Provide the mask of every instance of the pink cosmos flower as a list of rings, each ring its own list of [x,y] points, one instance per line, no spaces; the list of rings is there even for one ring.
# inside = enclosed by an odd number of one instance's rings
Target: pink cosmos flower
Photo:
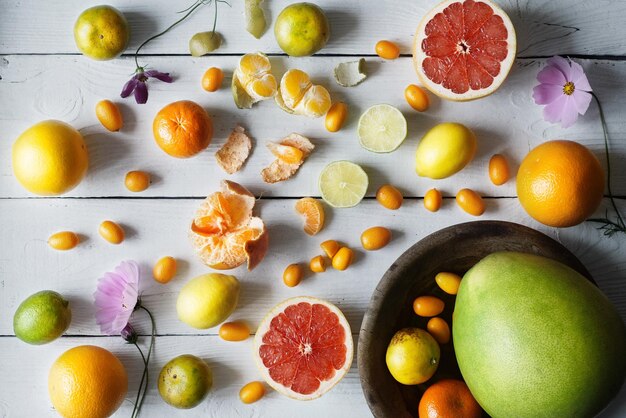
[[[127,325],[138,301],[139,281],[139,267],[137,263],[133,261],[123,261],[117,266],[113,272],[107,272],[98,281],[97,289],[94,293],[95,304],[96,308],[96,322],[100,327],[102,332],[108,335],[120,335],[122,331]]]
[[[547,61],[548,65],[538,73],[537,80],[541,83],[533,88],[533,97],[536,104],[546,105],[543,111],[544,120],[554,123],[560,122],[563,129],[575,124],[579,114],[584,115],[588,108],[592,99],[591,87],[581,65],[568,59],[558,56],[554,56]]]

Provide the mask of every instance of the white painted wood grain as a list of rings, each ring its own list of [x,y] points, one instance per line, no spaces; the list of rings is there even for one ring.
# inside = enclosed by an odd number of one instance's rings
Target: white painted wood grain
[[[503,0],[497,1],[512,19],[518,38],[518,51],[521,56],[547,56],[557,54],[591,54],[624,55],[626,47],[622,41],[624,31],[622,23],[626,10],[626,3],[620,0],[593,1],[579,0],[560,0],[547,2],[542,0]],[[315,0],[326,11],[331,27],[331,39],[321,54],[374,54],[374,44],[381,39],[390,39],[399,43],[402,53],[410,53],[414,33],[420,20],[440,0],[381,0],[374,2],[359,0]],[[72,30],[77,17],[86,7],[102,3],[97,1],[65,0],[40,1],[34,0],[4,0],[0,17],[0,54],[27,53],[77,53]],[[216,53],[238,53],[260,50],[270,53],[282,53],[273,36],[273,23],[280,12],[292,0],[267,0],[265,7],[272,25],[259,41],[244,30],[243,0],[234,0],[231,8],[220,5],[218,30],[224,34],[225,42]],[[126,53],[133,53],[141,42],[169,26],[180,16],[175,13],[191,4],[192,0],[183,1],[153,0],[133,1],[111,0],[107,3],[119,8],[128,18],[131,28],[131,41]],[[213,6],[200,9],[188,21],[141,51],[147,54],[188,54],[188,40],[196,32],[212,30]]]
[[[0,200],[0,222],[3,240],[0,266],[0,335],[12,335],[12,316],[20,302],[35,291],[52,288],[69,298],[75,316],[68,333],[72,335],[99,335],[100,331],[95,323],[92,295],[99,277],[125,259],[136,259],[143,267],[143,301],[156,315],[159,334],[217,334],[217,328],[198,331],[177,320],[175,306],[178,290],[191,278],[210,271],[193,253],[186,232],[200,200],[168,200],[56,199],[48,200]],[[617,307],[622,317],[626,319],[626,248],[623,235],[606,238],[591,223],[560,230],[539,225],[525,214],[516,199],[489,199],[485,216],[476,218],[462,212],[452,199],[445,199],[443,207],[438,213],[426,212],[421,200],[408,200],[397,212],[385,209],[374,200],[365,201],[355,208],[334,210],[327,207],[327,225],[319,235],[311,237],[302,232],[302,221],[293,208],[295,200],[259,200],[257,211],[269,227],[270,247],[265,260],[251,273],[243,267],[230,271],[242,282],[240,303],[232,318],[249,321],[253,331],[270,308],[286,298],[301,295],[317,296],[333,302],[345,312],[354,333],[358,332],[372,292],[385,271],[398,256],[413,244],[427,235],[449,225],[480,219],[497,219],[518,222],[540,230],[557,239],[578,256]],[[307,266],[309,259],[322,253],[319,244],[327,239],[337,239],[356,250],[356,263],[343,273],[330,268],[324,273],[307,275],[298,287],[288,288],[282,284],[282,272],[288,264],[300,262]],[[383,225],[391,229],[394,237],[388,247],[376,252],[366,252],[360,248],[359,238],[362,231],[374,225]],[[156,260],[165,255],[175,256],[180,263],[179,275],[166,286],[151,280],[151,267]],[[49,234],[66,229],[74,231],[84,237],[84,242],[73,251],[59,252],[48,247],[46,241]],[[111,219],[125,226],[128,237],[119,247],[107,243],[97,233],[98,224],[105,219]],[[626,211],[626,201],[621,200],[620,209]],[[597,213],[603,214],[607,201]]]
[[[542,120],[542,107],[535,105],[531,96],[537,73],[545,60],[519,60],[506,83],[493,95],[475,102],[457,103],[432,98],[432,107],[423,114],[413,111],[403,99],[404,88],[417,80],[409,57],[391,62],[369,57],[367,66],[370,78],[355,88],[342,88],[331,79],[332,68],[347,58],[321,57],[294,59],[274,57],[272,61],[275,74],[280,77],[286,69],[297,67],[309,72],[315,82],[326,84],[335,100],[345,100],[351,108],[347,125],[338,133],[327,133],[322,120],[286,114],[272,101],[262,102],[249,111],[235,108],[228,85],[238,57],[191,58],[187,57],[151,57],[147,60],[153,67],[172,73],[176,80],[173,84],[150,82],[150,99],[146,105],[138,105],[131,99],[123,100],[118,97],[121,87],[134,67],[130,59],[98,63],[76,56],[7,56],[0,70],[0,118],[3,134],[0,146],[0,197],[23,197],[32,196],[21,187],[11,173],[10,150],[14,139],[33,123],[49,118],[61,119],[80,129],[88,143],[91,165],[87,179],[68,196],[138,196],[126,190],[122,182],[127,171],[139,169],[150,171],[157,181],[139,196],[205,196],[225,177],[242,182],[259,196],[318,196],[317,178],[322,168],[332,160],[347,159],[363,165],[370,177],[369,196],[373,195],[380,185],[389,182],[397,186],[408,196],[421,196],[432,186],[453,197],[461,187],[471,187],[488,196],[516,196],[514,181],[498,188],[488,181],[487,164],[492,153],[505,153],[515,172],[520,161],[531,148],[546,140],[564,138],[579,141],[594,151],[604,164],[604,150],[597,108],[594,103],[574,126],[566,130]],[[169,102],[182,99],[194,100],[206,108],[213,117],[216,135],[209,148],[194,158],[181,160],[168,156],[157,147],[152,135],[152,120],[159,109]],[[437,181],[418,177],[414,171],[414,154],[418,141],[428,129],[443,121],[458,121],[466,124],[477,132],[479,145],[476,159],[463,171],[447,179]],[[615,80],[626,80],[626,62],[582,60],[591,84],[603,102],[608,122],[613,154],[613,184],[615,194],[626,195],[626,100]],[[407,117],[410,133],[402,146],[392,154],[375,154],[360,148],[356,132],[358,117],[368,107],[378,103],[388,103],[399,107]],[[265,146],[266,141],[278,139],[294,131],[312,138],[317,147],[294,179],[272,185],[263,183],[259,172],[274,159]],[[229,176],[217,165],[214,156],[236,124],[242,124],[250,133],[256,143],[249,160],[240,173]],[[121,104],[126,126],[118,133],[109,133],[96,121],[94,105],[103,98],[110,98]],[[202,75],[209,66],[221,66],[227,73],[224,87],[216,93],[207,93],[199,87]]]

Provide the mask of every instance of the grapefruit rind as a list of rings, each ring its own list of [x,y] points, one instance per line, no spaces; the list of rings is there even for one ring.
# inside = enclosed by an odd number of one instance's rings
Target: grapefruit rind
[[[413,59],[416,72],[421,83],[430,91],[440,97],[454,101],[465,101],[474,100],[491,94],[496,91],[505,80],[515,60],[516,50],[516,36],[514,27],[508,15],[496,4],[489,0],[475,0],[476,3],[484,3],[491,7],[495,15],[500,16],[507,30],[507,55],[505,59],[500,62],[500,71],[498,75],[494,77],[493,81],[490,86],[482,89],[476,90],[469,89],[467,92],[460,94],[455,93],[439,84],[432,81],[423,73],[422,67],[422,63],[427,56],[421,47],[422,43],[426,37],[425,30],[426,26],[437,14],[442,12],[453,3],[460,3],[464,0],[445,0],[434,8],[423,17],[419,24],[414,37],[413,52]]]
[[[256,364],[263,378],[273,389],[282,394],[296,400],[312,400],[320,397],[331,389],[343,378],[350,368],[353,360],[354,350],[351,329],[349,324],[342,312],[334,305],[326,301],[313,297],[303,296],[286,299],[271,309],[260,324],[255,335],[254,342],[254,355]],[[263,343],[263,337],[269,330],[272,319],[284,311],[287,307],[298,304],[302,302],[312,304],[320,304],[328,308],[332,313],[336,314],[340,324],[344,329],[345,334],[346,358],[344,364],[340,369],[336,369],[333,377],[329,380],[321,381],[318,389],[314,392],[310,394],[301,394],[275,381],[270,375],[267,367],[264,365],[259,353],[260,348]]]

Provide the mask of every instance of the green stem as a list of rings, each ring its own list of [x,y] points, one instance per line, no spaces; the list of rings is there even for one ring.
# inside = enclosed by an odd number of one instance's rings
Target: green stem
[[[137,343],[137,342],[132,343],[135,345],[139,352],[142,358],[144,365],[144,369],[137,394],[135,401],[133,410],[130,418],[134,418],[138,412],[138,405],[141,392],[141,387],[142,389],[147,373],[147,369],[148,363],[147,365],[146,359],[143,353],[143,352]]]
[[[142,305],[140,308],[144,310],[149,315],[151,322],[151,340],[148,352],[146,359],[146,366],[145,371],[146,377],[145,388],[142,396],[140,401],[136,416],[138,416],[141,408],[145,399],[145,396],[147,392],[148,380],[148,366],[153,350],[155,339],[155,331],[156,327],[154,318],[150,311]]]
[[[163,31],[149,38],[140,45],[137,49],[134,57],[137,69],[143,68],[138,65],[138,55],[140,50],[147,44],[151,41],[163,35],[168,32],[180,23],[182,22],[188,17],[199,7],[205,4],[208,4],[214,0],[209,0],[208,3],[206,1],[208,0],[197,0],[188,10],[188,12],[181,18],[175,22]]]

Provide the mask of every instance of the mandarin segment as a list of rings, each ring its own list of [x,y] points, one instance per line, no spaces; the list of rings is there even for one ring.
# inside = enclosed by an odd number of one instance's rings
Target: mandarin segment
[[[296,211],[305,218],[304,231],[309,235],[315,235],[321,231],[324,225],[325,217],[325,213],[324,208],[321,202],[311,197],[305,197],[297,201],[295,207]]]
[[[280,82],[279,93],[276,98],[276,100],[280,107],[287,112],[317,118],[326,114],[331,106],[331,99],[328,91],[324,86],[312,84],[309,75],[303,71],[298,69],[293,69],[286,72],[283,76]]]
[[[267,167],[261,171],[262,178],[267,183],[274,183],[286,180],[294,176],[305,160],[315,147],[308,138],[296,133],[292,133],[281,140],[278,144],[270,142],[266,145],[271,152],[278,157]],[[302,151],[302,158],[299,162],[293,163],[287,161],[295,161],[299,155],[296,150]]]
[[[233,74],[232,85],[233,97],[238,108],[250,108],[254,103],[274,97],[277,91],[278,85],[276,79],[271,72],[271,64],[267,56],[262,53],[258,52],[245,54],[240,60]]]

